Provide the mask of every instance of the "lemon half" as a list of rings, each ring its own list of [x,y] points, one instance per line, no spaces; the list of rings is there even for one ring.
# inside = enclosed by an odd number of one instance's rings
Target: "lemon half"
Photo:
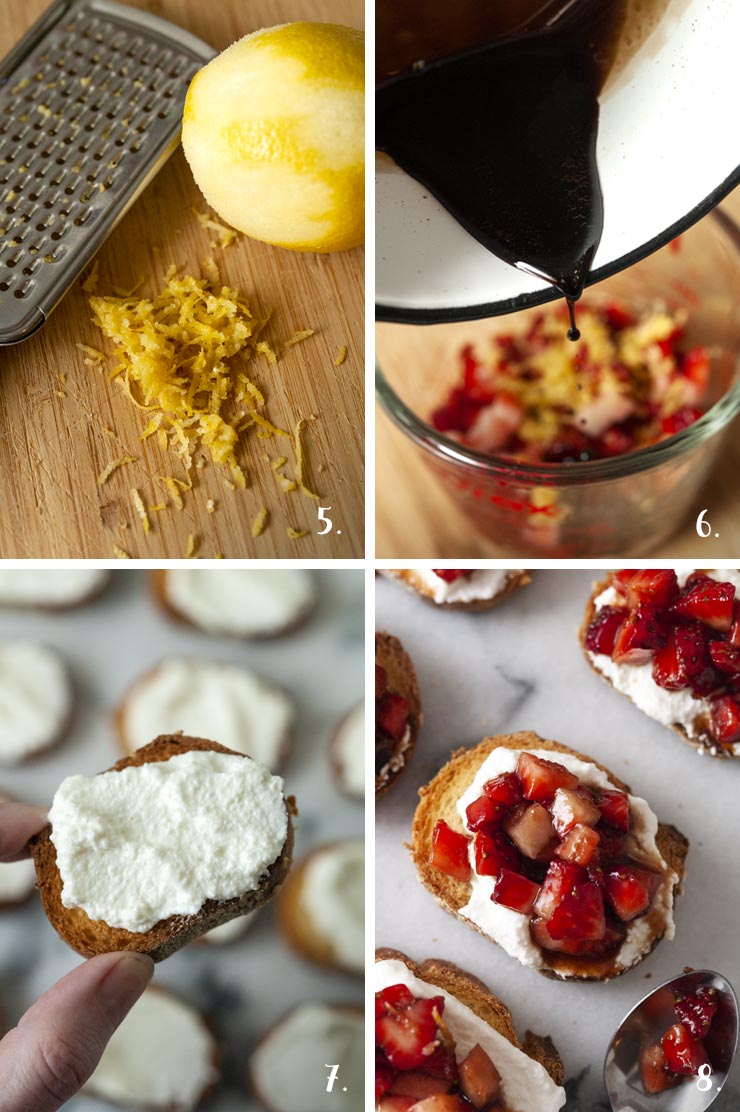
[[[291,250],[323,252],[346,250],[364,242],[364,38],[362,32],[336,24],[299,22],[256,31],[235,43],[196,74],[189,89],[184,110],[182,145],[194,176],[207,201],[223,220],[251,237]]]

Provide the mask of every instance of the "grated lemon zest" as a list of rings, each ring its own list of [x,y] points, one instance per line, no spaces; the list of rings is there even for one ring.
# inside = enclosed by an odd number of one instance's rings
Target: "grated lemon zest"
[[[116,558],[121,559],[131,559],[131,555],[118,545],[114,544],[113,547],[113,553]]]
[[[196,535],[191,533],[188,537],[187,546],[185,554],[186,559],[192,558],[195,554],[199,545],[199,539]]]
[[[318,501],[320,497],[308,488],[304,482],[304,460],[301,433],[306,426],[306,422],[300,418],[296,424],[294,431],[294,448],[296,459],[296,474],[297,484],[304,495]]]
[[[218,234],[221,248],[226,248],[232,245],[237,237],[237,231],[213,219],[209,214],[192,209],[201,227],[205,229],[214,231]]]
[[[282,456],[272,461],[272,468],[275,472],[279,470],[288,462],[287,457]]]
[[[336,350],[333,360],[334,365],[338,367],[342,365],[346,359],[347,353],[347,347],[343,345]]]
[[[266,341],[259,341],[255,346],[255,350],[260,354],[265,355],[269,364],[273,365],[277,363],[277,356]]]
[[[130,488],[130,494],[131,500],[142,523],[144,533],[147,534],[150,532],[151,526],[146,509],[139,492],[136,488]]]
[[[256,538],[262,534],[267,524],[269,515],[268,509],[266,507],[262,507],[258,512],[253,520],[251,532],[253,538]]]
[[[99,261],[96,258],[89,273],[83,282],[81,287],[84,293],[95,294],[98,287]],[[78,348],[84,346],[77,344]]]
[[[116,470],[125,465],[136,462],[138,458],[130,456],[124,456],[108,463],[108,464],[100,474],[97,479],[97,486],[102,487]]]
[[[297,331],[292,338],[285,343],[285,350],[300,343],[311,337],[315,334],[314,330],[306,329],[307,330]]]
[[[210,514],[214,513],[216,508],[216,504],[214,499],[208,499],[206,506],[206,512]]]
[[[308,530],[298,530],[289,526],[287,529],[287,534],[290,539],[297,540],[302,538],[308,535]]]

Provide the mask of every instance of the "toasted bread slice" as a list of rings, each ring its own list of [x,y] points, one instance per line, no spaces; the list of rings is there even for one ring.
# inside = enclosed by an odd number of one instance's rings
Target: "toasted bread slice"
[[[159,922],[145,933],[136,933],[90,918],[82,908],[66,908],[62,902],[62,879],[57,865],[56,850],[51,838],[51,826],[47,827],[31,841],[30,846],[36,869],[37,881],[44,909],[52,925],[71,948],[87,958],[104,952],[132,950],[148,954],[155,962],[163,960],[211,929],[260,907],[271,899],[285,879],[292,863],[294,800],[290,796],[286,802],[288,814],[288,831],[281,854],[266,872],[258,887],[238,897],[224,901],[208,900],[196,915],[172,916]],[[166,761],[174,756],[194,750],[206,750],[244,757],[212,741],[174,734],[161,736],[129,757],[120,760],[101,775],[105,775],[151,762]]]
[[[150,572],[151,589],[155,600],[162,610],[171,618],[180,623],[214,636],[222,636],[239,640],[262,641],[289,635],[301,627],[312,615],[318,603],[318,592],[314,590],[311,599],[287,621],[268,628],[255,631],[240,632],[223,630],[208,630],[181,611],[171,599],[168,592],[167,581],[168,571],[164,569],[157,569]],[[258,569],[251,573],[258,574]],[[210,574],[219,574],[217,571]]]
[[[523,1042],[519,1040],[510,1011],[487,987],[482,981],[452,963],[438,959],[428,959],[419,964],[401,952],[388,948],[377,948],[375,954],[376,961],[395,960],[404,963],[414,976],[454,996],[482,1020],[530,1058],[542,1065],[556,1085],[562,1085],[565,1077],[564,1066],[551,1039],[526,1032]]]
[[[375,662],[387,672],[387,690],[403,696],[409,704],[408,735],[397,742],[390,760],[375,776],[375,792],[376,798],[388,790],[411,758],[423,720],[418,682],[413,664],[398,638],[385,632],[375,632]]]
[[[420,801],[413,820],[411,851],[421,883],[428,889],[443,908],[461,919],[469,927],[478,930],[476,925],[458,914],[468,902],[472,885],[448,876],[429,864],[433,831],[437,821],[441,819],[458,832],[464,832],[456,804],[473,781],[480,766],[493,749],[500,747],[531,750],[551,750],[556,761],[558,753],[568,754],[592,764],[607,774],[615,788],[630,793],[630,789],[599,762],[557,742],[543,739],[530,730],[517,733],[486,738],[474,748],[455,751],[433,780],[419,791]],[[608,980],[626,970],[618,965],[614,958],[575,959],[568,955],[542,951],[544,965],[537,971],[554,978],[570,980]],[[681,891],[688,841],[675,827],[660,823],[656,838],[657,847],[668,869],[675,873],[679,881],[673,897]],[[654,931],[650,948],[632,964],[640,962],[660,940],[665,932],[664,926],[656,917],[651,927]]]
[[[690,722],[677,721],[666,726],[701,753],[720,759],[738,759],[740,752],[734,752],[733,747],[725,747],[717,744],[708,733],[705,721],[700,713]],[[595,667],[585,643],[585,639],[588,628],[596,613],[595,600],[612,585],[608,577],[595,584],[587,603],[583,621],[579,631],[579,639],[584,656],[591,669],[614,690],[617,690],[609,677]],[[623,692],[617,692],[632,703],[630,696]]]
[[[429,593],[423,580],[415,569],[394,569],[380,572],[381,576],[396,580],[404,585],[408,590],[436,608],[444,610],[463,610],[471,612],[480,612],[489,610],[497,606],[508,597],[531,582],[531,575],[526,570],[513,570],[505,572],[507,578],[497,593],[490,598],[484,598],[467,601],[445,600],[439,602]]]

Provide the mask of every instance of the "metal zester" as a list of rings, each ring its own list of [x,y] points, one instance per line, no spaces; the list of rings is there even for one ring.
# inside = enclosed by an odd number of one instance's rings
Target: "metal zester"
[[[197,38],[162,19],[112,0],[57,0],[0,64],[0,346],[19,343],[37,331],[116,225],[177,147],[187,87],[194,75],[216,52]]]

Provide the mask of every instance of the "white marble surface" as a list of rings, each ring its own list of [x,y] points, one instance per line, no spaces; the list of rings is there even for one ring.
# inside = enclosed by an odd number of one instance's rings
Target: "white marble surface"
[[[75,771],[92,775],[120,758],[109,714],[129,683],[166,654],[182,653],[241,663],[284,685],[295,697],[298,723],[292,752],[282,770],[288,791],[296,795],[300,811],[296,842],[297,857],[324,840],[363,835],[363,807],[336,791],[326,749],[336,721],[361,697],[363,686],[364,577],[361,571],[319,572],[320,606],[305,627],[280,640],[252,643],[210,637],[167,620],[150,601],[143,571],[115,571],[113,584],[101,599],[85,608],[61,614],[0,611],[0,639],[21,635],[39,638],[60,649],[71,667],[78,698],[77,713],[69,739],[45,758],[20,769],[0,769],[0,790],[28,800],[47,802],[61,779]],[[227,947],[190,946],[158,966],[154,981],[174,988],[207,1013],[225,1049],[226,1080],[208,1107],[213,1112],[252,1112],[256,1107],[245,1091],[244,1072],[249,1052],[258,1037],[293,1004],[308,999],[361,1002],[361,979],[315,969],[289,952],[277,931],[273,909],[266,908],[243,939]],[[81,960],[57,937],[35,899],[26,909],[0,913],[0,1008],[11,1025],[46,988]],[[111,1106],[78,1097],[66,1106],[72,1112],[103,1112]],[[363,1101],[359,1095],[352,1112],[359,1112]]]
[[[575,637],[592,582],[603,575],[586,571],[536,571],[531,585],[492,611],[476,614],[438,611],[391,581],[376,579],[376,627],[400,636],[418,672],[425,721],[413,760],[393,789],[379,800],[376,813],[376,944],[398,948],[419,961],[431,956],[449,959],[481,978],[511,1007],[519,1033],[528,1028],[554,1038],[570,1078],[568,1112],[595,1112],[606,1108],[601,1072],[608,1042],[623,1016],[647,992],[688,965],[721,971],[740,989],[740,957],[736,934],[740,915],[740,865],[736,862],[740,837],[740,763],[703,758],[671,732],[652,722],[590,671]],[[528,728],[599,759],[649,802],[661,820],[675,824],[690,840],[685,889],[676,906],[676,940],[662,943],[641,965],[610,983],[582,984],[553,982],[520,965],[492,943],[443,911],[418,883],[406,848],[418,789],[431,778],[455,748],[475,744],[484,736]],[[737,1062],[732,1080],[713,1107],[733,1112],[740,1109],[740,1069]]]

